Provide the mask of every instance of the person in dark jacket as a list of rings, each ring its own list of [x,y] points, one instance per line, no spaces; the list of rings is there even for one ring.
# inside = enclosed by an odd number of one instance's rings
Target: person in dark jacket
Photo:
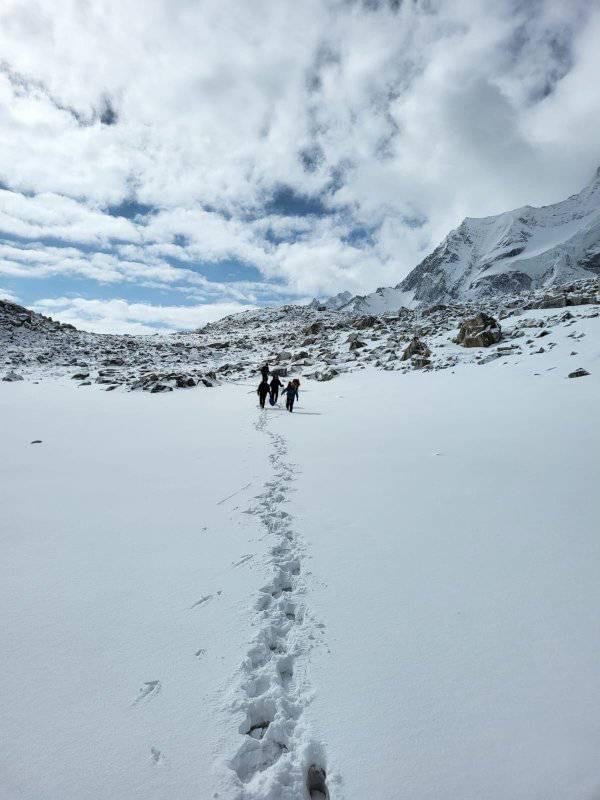
[[[263,380],[258,387],[257,392],[259,399],[260,407],[264,409],[266,399],[270,391],[269,383],[265,380]]]
[[[274,375],[271,381],[270,386],[270,398],[271,404],[275,404],[277,402],[280,388],[283,388],[283,384],[280,380],[278,375]]]
[[[286,396],[286,408],[289,412],[293,411],[294,402],[298,395],[298,391],[296,386],[292,382],[288,382],[286,389],[281,393]]]
[[[260,373],[261,371],[263,381],[268,382],[269,370],[269,365],[267,361],[264,366],[260,368]]]

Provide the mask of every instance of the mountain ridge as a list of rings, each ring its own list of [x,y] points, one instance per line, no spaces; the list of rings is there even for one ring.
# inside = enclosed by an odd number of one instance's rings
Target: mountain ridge
[[[402,307],[422,308],[439,303],[478,301],[487,297],[500,296],[531,289],[538,289],[600,275],[600,166],[592,179],[581,191],[553,204],[537,207],[527,205],[496,215],[484,217],[467,217],[399,283],[390,287],[381,287],[369,294],[356,296],[338,309],[351,314],[385,313]]]

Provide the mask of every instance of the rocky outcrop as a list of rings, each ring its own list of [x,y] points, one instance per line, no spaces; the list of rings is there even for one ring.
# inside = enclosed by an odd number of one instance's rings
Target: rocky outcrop
[[[50,317],[34,312],[15,303],[5,300],[0,300],[0,329],[23,329],[32,331],[63,332],[75,332],[76,328],[72,324],[58,322]]]

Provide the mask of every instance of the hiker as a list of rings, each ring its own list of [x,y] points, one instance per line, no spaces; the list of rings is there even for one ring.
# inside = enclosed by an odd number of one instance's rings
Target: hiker
[[[270,384],[270,401],[271,405],[275,405],[278,399],[279,394],[279,390],[283,388],[283,384],[280,380],[278,375],[274,374]]]
[[[293,411],[294,400],[298,397],[298,390],[296,386],[290,381],[285,390],[281,393],[286,395],[286,408],[289,412]]]
[[[266,361],[265,365],[260,368],[260,371],[262,375],[262,378],[264,382],[268,382],[269,370],[269,365]]]
[[[268,381],[263,379],[263,380],[258,387],[257,392],[259,399],[260,407],[264,409],[265,405],[266,398],[270,391],[270,389]]]
[[[299,400],[299,395],[300,379],[296,378],[292,380],[292,385],[294,386],[296,390],[295,398],[298,402]]]

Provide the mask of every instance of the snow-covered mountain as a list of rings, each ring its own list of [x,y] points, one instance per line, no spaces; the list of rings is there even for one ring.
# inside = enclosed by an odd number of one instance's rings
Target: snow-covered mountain
[[[353,298],[352,292],[344,291],[324,300],[320,300],[316,298],[309,304],[309,307],[318,309],[335,311],[347,305]]]
[[[600,273],[600,167],[593,180],[580,192],[559,203],[539,208],[526,206],[495,216],[480,218],[466,218],[457,229],[453,230],[434,251],[412,270],[406,278],[394,287],[378,289],[369,295],[355,297],[341,308],[352,314],[384,313],[404,306],[413,308],[457,301],[469,301],[588,278]]]

